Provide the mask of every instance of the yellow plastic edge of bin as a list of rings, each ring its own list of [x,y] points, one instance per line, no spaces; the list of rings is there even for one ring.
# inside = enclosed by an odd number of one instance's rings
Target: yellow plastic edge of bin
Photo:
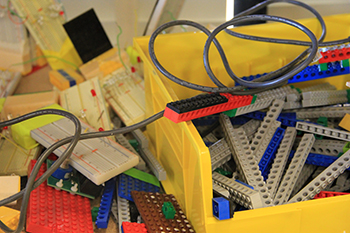
[[[212,181],[210,155],[208,150],[193,124],[188,122],[176,124],[167,119],[163,118],[147,126],[147,132],[152,143],[152,150],[167,172],[167,180],[162,182],[166,192],[174,194],[197,232],[236,232],[297,233],[316,232],[321,233],[350,231],[350,225],[347,219],[350,213],[350,195],[259,209],[236,212],[233,219],[220,221],[215,219],[212,214]],[[249,41],[232,37],[222,32],[217,36],[225,51],[232,69],[240,77],[267,72],[275,70],[288,63],[300,53],[306,47]],[[206,36],[202,33],[190,33],[185,33],[161,35],[156,39],[155,49],[159,62],[173,74],[182,79],[202,85],[213,85],[207,76],[203,65],[202,56]],[[134,38],[134,46],[144,62],[146,97],[146,113],[148,117],[164,109],[167,103],[179,99],[188,98],[200,93],[181,86],[170,81],[159,72],[151,62],[148,51],[148,45],[149,37]],[[233,29],[246,34],[278,38],[284,38],[306,40],[306,35],[288,26],[277,23],[268,24],[242,27]],[[328,29],[325,41],[347,38],[350,34],[350,14],[324,17]],[[233,81],[227,76],[215,49],[211,45],[210,58],[213,71],[224,84],[233,86]],[[345,89],[345,82],[350,79],[349,74],[330,78],[300,83],[293,86],[304,87],[318,83],[329,82],[339,89]],[[314,32],[316,36],[320,36],[321,28],[316,19],[305,19],[300,21]]]
[[[25,149],[29,150],[39,145],[35,140],[31,138],[30,133],[31,130],[41,127],[50,123],[58,120],[64,118],[63,116],[53,115],[42,115],[44,116],[39,116],[19,123],[11,126],[11,128],[12,136],[15,142]],[[61,106],[57,104],[53,104],[46,107],[40,108],[43,109],[57,109],[67,111],[61,107]]]

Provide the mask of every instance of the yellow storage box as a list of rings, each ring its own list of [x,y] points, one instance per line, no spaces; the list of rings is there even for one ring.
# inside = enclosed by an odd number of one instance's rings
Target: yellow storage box
[[[167,193],[174,194],[190,220],[197,232],[204,233],[228,232],[293,233],[308,233],[312,232],[323,233],[337,232],[341,233],[350,231],[350,224],[348,219],[350,215],[350,195],[309,201],[298,203],[259,209],[236,212],[233,219],[219,221],[214,218],[212,212],[212,186],[211,163],[209,152],[193,124],[189,121],[176,124],[165,117],[147,126],[147,132],[153,145],[153,151],[167,172],[167,180],[161,181]],[[234,72],[240,77],[267,72],[275,70],[288,63],[300,53],[306,47],[249,41],[232,37],[223,32],[217,36],[225,51]],[[205,33],[192,33],[170,34],[158,36],[155,43],[155,51],[160,63],[174,75],[188,81],[204,85],[213,85],[205,71],[202,59],[204,44],[207,38]],[[148,52],[148,45],[149,37],[134,38],[134,45],[139,53],[145,65],[146,105],[148,117],[164,109],[167,103],[180,99],[192,97],[200,92],[180,86],[170,81],[159,73],[151,61]],[[248,34],[270,37],[307,40],[306,36],[301,32],[291,27],[277,23],[267,23],[269,24],[241,27],[233,30]],[[350,14],[325,17],[327,28],[326,41],[345,38],[350,35]],[[215,48],[211,45],[210,58],[213,71],[222,82],[227,85],[234,85],[233,81],[227,75]],[[350,75],[301,83],[294,86],[306,86],[316,83],[329,82],[339,89],[346,89],[345,82],[350,80]],[[321,34],[321,28],[316,19],[308,19],[300,21],[314,32],[317,37]]]

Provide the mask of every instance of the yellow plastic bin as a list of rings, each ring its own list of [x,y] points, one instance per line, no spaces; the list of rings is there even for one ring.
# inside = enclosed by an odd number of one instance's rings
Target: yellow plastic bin
[[[232,232],[286,233],[337,232],[341,233],[350,232],[350,195],[314,200],[298,203],[259,209],[236,212],[232,219],[219,221],[214,218],[212,212],[212,185],[211,164],[209,152],[193,124],[189,121],[176,124],[165,118],[163,118],[147,126],[147,132],[153,145],[153,151],[167,172],[167,179],[162,182],[166,192],[174,194],[197,232],[203,233]],[[249,41],[232,37],[222,32],[218,38],[224,49],[234,72],[240,77],[262,73],[278,69],[296,57],[306,47]],[[182,79],[204,85],[213,85],[206,74],[203,64],[202,57],[203,49],[206,38],[205,33],[191,33],[169,34],[159,36],[156,40],[155,51],[161,64],[173,74]],[[150,59],[148,51],[148,45],[149,37],[134,38],[134,45],[139,53],[145,65],[146,106],[147,117],[164,109],[167,103],[180,99],[192,97],[200,92],[180,86],[170,81],[157,71]],[[277,23],[235,28],[236,32],[269,37],[307,40],[306,36],[301,32],[291,27]],[[345,38],[350,36],[350,14],[325,17],[328,32],[325,41]],[[233,85],[233,81],[227,75],[216,50],[213,45],[210,54],[210,59],[214,73],[225,85]],[[301,83],[294,86],[305,86],[328,81],[339,89],[346,89],[345,82],[350,80],[350,75],[345,75],[332,78]],[[316,36],[320,36],[321,28],[316,19],[307,19],[299,21],[314,31]]]

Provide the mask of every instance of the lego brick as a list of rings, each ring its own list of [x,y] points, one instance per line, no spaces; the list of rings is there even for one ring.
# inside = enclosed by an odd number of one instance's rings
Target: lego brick
[[[146,225],[146,227],[149,233],[153,233],[158,232],[165,231],[165,229],[169,232],[177,232],[175,231],[194,233],[195,231],[189,221],[186,217],[180,206],[173,195],[169,194],[151,193],[132,191],[132,196],[139,211]],[[174,219],[166,219],[164,215],[160,214],[163,203],[169,201],[172,203],[176,211]]]
[[[54,121],[56,121],[63,118],[62,116],[54,115],[42,115],[44,116],[39,116],[19,123],[11,126],[12,137],[16,143],[22,147],[23,148],[28,150],[36,147],[39,145],[30,135],[30,131],[48,124]],[[42,109],[55,109],[64,110],[62,107],[57,104],[54,104],[49,106],[41,108]]]
[[[320,52],[322,56],[322,58],[317,62],[322,63],[324,63],[342,60],[350,58],[350,49],[348,43],[347,45],[343,45],[338,47],[339,48],[334,48],[330,47],[322,48]]]
[[[328,83],[322,83],[314,85],[308,87],[300,88],[301,92],[315,91],[330,90],[336,90],[336,87]]]
[[[114,200],[114,195],[116,183],[115,179],[114,178],[109,180],[105,183],[105,187],[102,195],[97,218],[95,223],[98,229],[99,228],[107,228],[109,219],[110,212],[112,204],[113,198]]]
[[[332,197],[346,195],[350,194],[350,193],[338,192],[323,191],[319,191],[321,192],[317,194],[314,196],[314,199],[319,199],[321,198]]]
[[[213,179],[213,183],[212,181],[213,188],[213,192],[220,196],[224,197],[228,199],[229,199],[231,195],[230,194],[229,190],[226,189],[215,183],[214,178]]]
[[[336,104],[341,103],[346,103],[348,102],[348,98],[346,97],[332,97],[330,98],[325,98],[311,99],[303,100],[302,102],[302,106],[305,107],[309,107],[320,106]]]
[[[302,94],[303,100],[318,98],[330,98],[341,97],[345,97],[348,95],[348,91],[346,90],[325,90],[321,91],[315,91],[303,92]]]
[[[118,222],[119,232],[121,232],[121,227],[123,222],[130,222],[130,214],[129,205],[129,201],[123,198],[118,195],[117,194],[118,216]],[[116,185],[117,187],[119,186],[117,185]],[[118,193],[118,190],[117,191]]]
[[[229,147],[225,139],[223,138],[221,139],[209,147],[209,151],[211,158],[212,171],[219,167],[231,159],[231,152]]]
[[[139,157],[139,162],[135,167],[140,170],[145,171],[147,170],[145,161],[142,158],[139,154],[129,142],[122,134],[116,134],[115,137],[116,141],[122,146],[129,150],[131,152]]]
[[[131,191],[136,191],[155,192],[160,192],[160,188],[159,187],[132,177],[124,174],[120,174],[122,175],[119,175],[119,179],[118,186],[119,184],[118,191],[118,195],[121,197],[126,199],[130,201],[134,201],[133,200],[131,196]]]
[[[166,180],[166,172],[162,165],[161,165],[151,151],[147,148],[142,148],[144,149],[140,149],[140,153],[142,157],[150,168],[151,170],[158,179],[160,181]]]
[[[139,146],[142,148],[148,148],[149,144],[148,140],[140,129],[138,129],[133,131],[132,132],[132,133],[135,138],[139,143]]]
[[[263,176],[266,181],[270,166],[275,157],[276,152],[281,142],[285,132],[286,131],[282,128],[278,127],[272,138],[265,151],[258,165],[259,165],[260,170],[263,175]]]
[[[2,119],[8,119],[17,117],[34,111],[40,108],[50,105],[54,104],[58,104],[58,92],[54,91],[38,93],[31,94],[27,94],[12,96],[7,97],[2,110],[1,115]]]
[[[14,229],[17,227],[19,219],[20,211],[10,208],[3,206],[1,206],[0,209],[0,220],[7,226],[12,229]],[[0,230],[0,233],[2,233],[5,231]]]
[[[158,179],[154,176],[145,172],[139,170],[134,168],[132,168],[124,172],[123,173],[127,175],[135,178],[144,182],[146,182],[158,187],[160,187],[160,183]]]
[[[61,233],[68,232],[72,233],[85,232],[93,233],[93,228],[90,203],[87,198],[76,195],[72,195],[64,191],[60,191],[47,186],[45,182],[32,191],[30,196],[26,222],[26,232],[33,232],[49,233],[54,232]],[[44,163],[39,170],[38,177],[42,175],[46,170]],[[32,160],[30,164],[29,174],[37,161]]]
[[[213,216],[219,220],[231,219],[230,206],[230,202],[226,199],[222,197],[212,198],[213,204]]]
[[[105,100],[100,85],[98,78],[94,78],[60,92],[60,98],[61,106],[82,119],[82,120],[96,129],[102,128],[104,130],[109,130],[113,128],[110,121],[109,112],[106,106]]]
[[[2,200],[17,193],[21,190],[21,187],[20,176],[14,175],[10,175],[12,176],[0,176],[0,200]],[[10,205],[8,206],[16,205],[17,201],[17,200],[6,205]]]
[[[212,133],[210,133],[204,137],[203,140],[204,141],[213,142],[211,143],[216,143],[218,140],[218,138]]]
[[[318,166],[309,164],[304,164],[304,165],[298,178],[292,191],[291,196],[293,196],[303,187],[304,187],[306,183],[314,172]]]
[[[285,174],[277,191],[274,201],[274,205],[279,205],[283,204],[288,201],[290,195],[301,172],[303,166],[308,155],[315,140],[313,134],[304,134],[304,135],[292,160]]]
[[[237,166],[238,171],[242,174],[244,182],[254,187],[255,190],[259,191],[260,195],[263,200],[263,206],[272,206],[272,200],[270,195],[262,176],[257,163],[254,157],[247,138],[244,131],[240,128],[234,129],[227,115],[221,114],[220,117],[220,122],[226,137],[227,142],[230,148],[232,154]]]
[[[79,141],[70,158],[70,165],[97,185],[101,184],[115,176],[137,165],[138,161],[138,157],[109,138],[92,138],[94,139],[83,140]],[[45,147],[47,147],[55,143],[56,141],[74,134],[74,124],[68,119],[62,119],[52,123],[31,131],[32,137],[37,140]],[[92,132],[97,131],[81,121],[82,133],[87,131]],[[57,156],[61,156],[65,149],[65,145],[53,151]]]
[[[254,147],[254,149],[253,154],[258,164],[261,160],[268,147],[268,146],[272,139],[276,131],[279,127],[280,126],[280,122],[278,121],[274,121],[273,120],[271,124],[266,124],[266,121],[262,121],[264,122],[260,125],[263,126],[268,126],[267,128],[263,128],[259,130],[258,131],[254,136],[250,145],[251,145],[252,151]]]
[[[251,120],[241,126],[240,126],[245,132],[248,138],[253,136],[255,134],[259,127],[261,123],[261,121],[253,119],[251,119]]]
[[[331,62],[327,63],[327,70],[323,71],[321,70],[320,65],[312,65],[307,67],[302,71],[288,80],[288,84],[300,82],[313,80],[331,77],[340,75],[349,74],[350,72],[350,71],[349,67],[342,67],[341,63],[338,61],[334,62]]]
[[[0,78],[1,82],[0,87],[0,98],[11,96],[14,92],[20,81],[22,77],[21,73],[19,72],[15,72],[8,70],[4,70],[0,69]]]
[[[350,114],[345,114],[345,116],[344,116],[339,124],[339,126],[348,131],[350,131]]]
[[[350,151],[347,151],[333,163],[322,172],[307,185],[302,189],[294,196],[290,199],[288,203],[292,203],[302,201],[308,200],[312,199],[315,195],[324,189],[331,183],[350,166]]]
[[[118,206],[116,200],[116,198],[113,198],[111,209],[111,213],[116,223],[118,220]],[[116,184],[117,186],[117,181]]]
[[[32,149],[28,150],[22,148],[17,145],[8,138],[4,137],[0,142],[0,155],[7,155],[5,156],[0,156],[0,175],[8,175],[15,174],[21,176],[26,176],[29,163],[32,159],[36,159],[39,154],[41,150],[38,146]]]
[[[139,223],[123,222],[122,225],[122,233],[147,233],[146,225],[143,223]]]
[[[258,191],[256,191],[232,179],[230,179],[216,172],[215,171],[212,175],[213,179],[213,182],[223,188],[229,191],[229,195],[230,193],[229,199],[233,200],[236,203],[249,209],[254,209],[263,207],[262,199],[261,198]]]
[[[166,219],[174,219],[176,212],[174,208],[174,207],[171,202],[164,202],[162,206],[162,212],[164,215]]]
[[[279,184],[283,174],[283,172],[287,162],[289,154],[292,148],[296,135],[296,129],[293,127],[288,127],[285,132],[284,136],[281,142],[280,146],[277,151],[277,153],[272,165],[270,172],[266,181],[267,187],[269,190],[272,198],[274,198]]]
[[[326,117],[329,118],[342,118],[346,115],[344,114],[350,113],[350,107],[322,107],[320,108],[304,108],[297,111],[296,114],[297,118],[300,119],[317,118],[320,116]]]
[[[302,104],[299,102],[285,102],[283,109],[285,110],[290,109],[295,109],[302,108]]]
[[[349,133],[345,131],[338,130],[313,124],[304,122],[298,122],[296,126],[296,129],[302,131],[312,133],[329,137],[334,138],[340,140],[346,141],[350,141],[350,133]]]
[[[176,123],[190,120],[201,117],[234,109],[251,104],[253,100],[253,96],[248,95],[244,96],[235,96],[227,93],[225,94],[221,93],[221,94],[214,93],[210,94],[199,95],[191,98],[169,103],[168,103],[164,113],[164,116],[169,119]]]
[[[251,144],[251,148],[253,151],[258,150],[262,140],[268,133],[270,127],[269,125],[277,119],[282,110],[284,102],[285,101],[277,99],[272,102],[272,103],[257,132],[254,136],[253,140]],[[270,141],[274,132],[272,129],[273,132],[269,140]],[[257,157],[257,160],[260,161],[260,157]],[[280,126],[278,124],[278,126],[276,128]]]
[[[108,75],[103,79],[102,84],[106,100],[114,111],[127,126],[137,123],[145,119],[145,114],[146,108],[144,86],[144,82],[142,78],[134,73],[127,73],[123,68],[115,71]]]
[[[66,69],[52,70],[49,73],[49,75],[50,83],[56,87],[61,91],[62,91],[85,81],[84,77],[76,72],[76,71],[70,68],[64,68]]]

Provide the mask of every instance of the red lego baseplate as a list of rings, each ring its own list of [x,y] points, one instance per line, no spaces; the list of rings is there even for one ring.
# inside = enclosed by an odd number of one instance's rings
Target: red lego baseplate
[[[316,195],[315,195],[314,199],[317,199],[329,197],[338,196],[350,194],[350,193],[338,192],[324,191],[320,191],[320,193],[319,193]]]
[[[141,191],[131,191],[131,194],[136,205],[139,211],[149,233],[156,233],[160,232],[165,233],[175,232],[188,233],[194,233],[195,231],[187,218],[173,195],[156,193],[145,192]],[[176,212],[174,219],[166,219],[162,211],[162,206],[164,202],[171,202],[175,208]]]
[[[148,232],[144,223],[134,223],[128,222],[124,222],[123,221],[122,226],[123,233],[146,233]]]
[[[89,199],[78,195],[73,195],[65,191],[57,190],[51,187],[47,186],[46,181],[39,186],[39,187],[32,191],[30,196],[27,214],[26,227],[26,232],[41,233],[93,233],[93,226],[91,214],[91,209]],[[46,166],[44,163],[41,167],[37,177],[41,176],[46,170]],[[35,160],[32,160],[29,166],[28,173],[30,174],[36,162]]]

